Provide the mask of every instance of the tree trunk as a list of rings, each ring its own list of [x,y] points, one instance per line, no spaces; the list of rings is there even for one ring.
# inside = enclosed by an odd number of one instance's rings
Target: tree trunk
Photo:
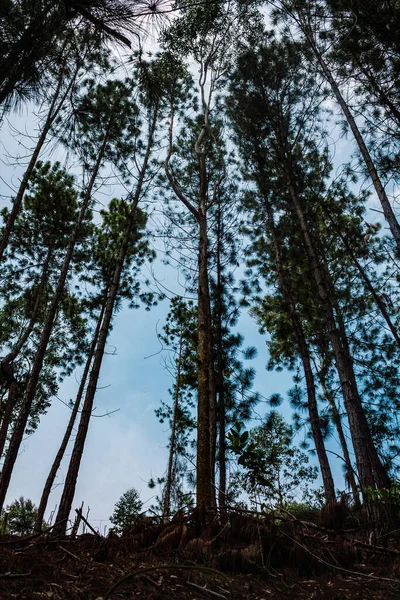
[[[51,468],[44,487],[37,513],[35,527],[37,531],[41,530],[45,512],[47,507],[48,499],[50,495],[55,479],[63,458],[75,424],[89,372],[98,339],[105,308],[104,302],[100,314],[97,321],[96,327],[88,354],[84,370],[76,398],[64,436]]]
[[[135,194],[132,200],[131,209],[127,221],[118,259],[115,267],[108,297],[106,302],[103,320],[99,333],[98,341],[83,406],[78,430],[73,449],[56,520],[61,523],[57,531],[64,533],[75,493],[76,485],[91,415],[107,339],[109,332],[115,303],[119,288],[120,280],[129,244],[137,207],[140,200],[152,149],[158,113],[158,105],[154,112],[152,121],[149,127],[149,133],[145,157],[137,181]]]
[[[327,390],[323,366],[317,372],[322,391],[330,406],[332,411],[333,421],[337,430],[340,444],[343,453],[343,457],[347,468],[347,473],[346,477],[352,492],[354,502],[356,507],[360,507],[359,493],[357,487],[354,471],[349,451],[341,420],[341,417],[332,394]]]
[[[3,414],[0,430],[0,459],[3,455],[4,449],[6,442],[7,438],[7,434],[11,423],[12,415],[17,399],[16,400],[17,388],[17,381],[14,379],[10,384],[8,390],[8,395]]]
[[[64,81],[64,71],[62,67],[55,92],[42,130],[26,170],[23,178],[21,182],[6,224],[3,230],[2,236],[0,240],[0,262],[2,261],[14,223],[20,211],[24,194],[25,194],[30,178],[51,127],[59,113],[67,96],[71,89],[77,75],[79,67],[77,67],[65,91],[62,95],[57,105],[57,101],[60,95],[62,85]]]
[[[216,394],[216,380],[214,362],[214,347],[211,311],[211,307],[210,306],[209,325],[209,349],[208,358],[209,380],[209,392],[210,414],[210,460],[211,482],[211,488],[212,492],[211,501],[211,506],[216,508],[216,496],[215,475],[216,453],[217,431],[217,417]]]
[[[214,305],[216,329],[215,339],[217,372],[216,375],[216,386],[218,397],[218,442],[219,440],[218,451],[219,483],[218,496],[218,502],[220,510],[224,511],[226,508],[226,485],[227,481],[226,474],[226,415],[224,375],[225,367],[222,333],[222,316],[223,296],[224,288],[222,280],[222,269],[221,260],[223,227],[221,209],[220,203],[218,203],[217,222],[217,230],[216,267],[217,271],[216,294],[216,299]]]
[[[209,507],[213,505],[212,498],[213,494],[212,485],[213,479],[211,469],[212,460],[211,456],[210,423],[210,355],[210,300],[209,291],[207,246],[207,222],[205,210],[199,218],[199,243],[198,264],[199,274],[198,297],[198,376],[197,455],[196,469],[197,477],[196,502],[197,506]]]
[[[317,286],[319,296],[325,311],[326,323],[338,373],[349,423],[357,465],[360,482],[363,489],[371,487],[386,487],[390,485],[390,480],[380,460],[374,445],[358,391],[346,334],[344,327],[336,324],[335,315],[331,299],[333,287],[330,281],[330,277],[324,265],[320,263],[314,243],[305,218],[301,202],[291,175],[289,165],[285,164],[285,168],[288,179],[289,192],[295,212],[297,216]]]
[[[66,253],[55,292],[47,313],[40,340],[28,381],[27,386],[19,413],[10,442],[0,478],[0,511],[3,506],[14,466],[29,416],[32,403],[34,399],[44,359],[60,300],[61,300],[74,251],[76,240],[87,210],[91,197],[93,188],[104,154],[108,139],[108,130],[107,130],[87,189],[84,197],[78,219],[71,237]]]
[[[199,185],[198,206],[196,207],[187,199],[174,177],[170,168],[170,161],[173,151],[174,99],[170,102],[171,114],[169,130],[169,142],[167,156],[164,164],[167,177],[176,196],[193,215],[199,226],[198,264],[198,400],[197,425],[196,500],[197,507],[215,507],[215,438],[216,434],[215,413],[215,371],[213,361],[212,325],[209,286],[208,261],[208,233],[207,228],[208,192],[208,178],[206,162],[206,154],[203,147],[204,141],[208,134],[209,122],[209,107],[205,98],[205,84],[207,67],[203,65],[204,69],[200,85],[202,101],[204,122],[195,144],[195,152],[198,158]]]
[[[325,497],[327,503],[334,503],[336,499],[334,482],[320,426],[314,378],[309,351],[302,324],[296,309],[296,304],[293,297],[291,287],[285,274],[284,270],[279,241],[274,222],[273,214],[268,202],[265,202],[268,222],[272,234],[275,256],[275,260],[278,276],[283,294],[288,307],[302,362],[306,382],[308,406],[309,418],[314,442],[321,471],[324,489]]]
[[[164,491],[163,508],[163,515],[164,519],[168,520],[170,516],[170,503],[173,473],[173,468],[175,455],[176,430],[179,405],[179,398],[182,360],[183,342],[183,332],[181,328],[179,343],[179,347],[177,365],[173,411],[171,427],[171,433],[169,449],[169,454],[166,483]]]

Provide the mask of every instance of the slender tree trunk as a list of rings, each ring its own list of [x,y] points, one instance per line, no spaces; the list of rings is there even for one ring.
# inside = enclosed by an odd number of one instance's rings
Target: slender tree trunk
[[[358,394],[359,402],[356,406],[359,417],[358,419],[363,429],[364,443],[366,443],[365,456],[368,456],[368,465],[371,465],[374,477],[374,482],[377,488],[386,488],[390,487],[392,482],[385,469],[382,463],[373,441],[370,430],[360,398]],[[333,306],[337,321],[339,333],[342,343],[342,347],[345,355],[350,357],[351,371],[353,378],[355,390],[357,387],[347,334],[342,312],[334,296],[333,297]],[[363,483],[359,472],[360,482],[364,490]]]
[[[303,30],[307,38],[310,43],[317,60],[323,72],[331,87],[335,97],[342,110],[354,136],[368,172],[373,184],[382,207],[384,215],[388,223],[392,234],[395,240],[398,252],[400,253],[400,227],[376,168],[362,135],[333,75],[318,49],[312,37],[303,26]]]
[[[223,226],[220,203],[218,203],[217,222],[217,232],[216,265],[217,272],[216,293],[216,300],[214,304],[216,328],[216,333],[215,338],[217,371],[216,376],[216,386],[218,397],[218,442],[219,440],[218,451],[219,482],[218,497],[218,501],[219,507],[223,512],[226,508],[226,485],[227,481],[226,472],[226,415],[224,375],[225,365],[223,346],[222,319],[222,314],[223,296],[224,288],[222,280],[222,268],[221,261]]]
[[[100,330],[92,367],[83,405],[80,421],[61,498],[56,521],[61,523],[58,530],[64,533],[75,493],[76,485],[91,415],[107,339],[109,332],[116,299],[118,292],[126,255],[129,247],[130,237],[135,220],[136,210],[141,196],[146,174],[150,159],[158,113],[158,105],[155,110],[149,128],[149,134],[145,157],[138,177],[135,194],[132,200],[130,213],[127,219],[124,236],[121,246],[118,259],[115,267],[108,297],[106,302],[104,316]]]
[[[293,297],[291,287],[284,270],[279,241],[275,226],[272,210],[268,202],[265,202],[266,209],[269,227],[272,234],[275,256],[275,260],[278,276],[284,297],[289,309],[291,319],[298,345],[306,381],[309,418],[314,442],[321,471],[324,488],[325,498],[327,503],[332,503],[336,501],[334,482],[321,430],[318,409],[314,378],[309,351],[302,324],[296,309],[296,304]]]
[[[0,511],[3,506],[14,466],[29,416],[32,403],[34,399],[45,355],[60,301],[62,297],[77,238],[79,232],[91,199],[93,187],[101,165],[108,140],[108,128],[106,133],[95,164],[89,184],[82,202],[80,213],[68,246],[55,292],[47,313],[40,340],[33,364],[20,410],[10,442],[0,478]]]
[[[65,453],[69,441],[74,427],[85,388],[91,365],[98,339],[105,308],[104,302],[100,314],[97,321],[96,327],[88,354],[84,370],[74,405],[70,415],[69,421],[62,441],[51,468],[44,487],[37,513],[35,527],[37,531],[41,530],[45,512],[47,507],[48,500],[58,471]]]
[[[211,501],[211,506],[216,508],[216,495],[215,476],[216,454],[217,432],[217,415],[216,392],[216,379],[214,361],[214,339],[212,324],[211,309],[210,307],[209,324],[210,329],[209,334],[209,352],[208,357],[209,379],[209,392],[210,414],[210,460],[211,482],[211,488],[212,492]]]
[[[226,414],[225,397],[223,375],[223,371],[220,371],[221,364],[218,359],[219,364],[218,377],[218,410],[219,416],[218,423],[219,431],[218,429],[219,437],[218,457],[219,471],[219,483],[218,498],[219,508],[222,510],[226,509],[227,474],[226,447]]]
[[[291,175],[289,165],[285,164],[285,168],[288,179],[289,192],[295,212],[297,216],[313,271],[320,299],[325,310],[327,327],[341,386],[350,428],[360,481],[362,488],[366,489],[373,486],[386,487],[390,485],[390,480],[380,460],[374,445],[358,391],[345,329],[336,324],[335,315],[331,299],[333,287],[329,281],[329,274],[323,264],[319,260],[315,246],[305,218],[301,202]]]
[[[171,429],[171,434],[169,448],[169,454],[166,483],[164,491],[163,508],[163,515],[164,519],[169,519],[170,513],[170,504],[173,473],[173,468],[176,451],[175,449],[176,443],[176,433],[179,405],[179,397],[181,382],[182,352],[183,352],[183,332],[181,328],[179,343],[179,347],[177,363],[177,368],[172,418]]]
[[[343,428],[340,414],[335,401],[332,395],[326,387],[326,379],[324,373],[324,369],[321,367],[317,372],[322,391],[330,406],[332,411],[332,416],[338,435],[339,441],[342,451],[344,460],[347,467],[347,473],[346,477],[353,495],[354,502],[356,507],[359,508],[360,506],[359,494],[357,486],[353,467],[346,439]]]
[[[187,199],[174,177],[170,168],[170,161],[173,150],[174,99],[171,100],[171,116],[169,130],[169,145],[165,165],[166,175],[176,196],[194,216],[199,226],[198,264],[198,400],[197,421],[196,502],[197,507],[215,507],[215,451],[214,440],[216,435],[215,412],[215,371],[213,361],[213,351],[211,309],[209,288],[207,212],[208,208],[208,179],[206,161],[206,156],[203,146],[209,127],[209,109],[205,96],[205,84],[207,68],[203,64],[200,87],[204,114],[204,122],[195,144],[195,152],[198,158],[199,184],[198,206],[196,207]]]
[[[43,265],[41,277],[36,296],[33,310],[28,325],[19,339],[11,352],[2,360],[2,364],[11,364],[18,356],[31,334],[37,321],[42,299],[43,292],[48,280],[48,274],[49,266],[52,255],[52,248],[49,248]]]
[[[38,318],[39,311],[41,304],[43,292],[48,279],[48,269],[52,251],[49,249],[43,266],[41,278],[35,300],[35,302],[29,322],[27,327],[12,350],[1,362],[1,368],[3,369],[8,367],[11,373],[13,369],[12,364],[18,356],[33,330]],[[16,396],[17,392],[18,384],[13,375],[13,379],[9,387],[7,400],[2,417],[0,431],[0,458],[3,454],[4,448],[6,442],[7,434],[11,421],[13,411],[17,400]]]
[[[64,69],[61,70],[56,89],[44,124],[35,148],[31,157],[27,168],[21,182],[5,227],[4,227],[0,241],[0,262],[2,261],[14,223],[20,211],[22,203],[23,197],[27,189],[32,173],[51,127],[57,117],[72,86],[78,73],[79,67],[77,67],[67,87],[64,92],[60,97],[62,85],[64,81]]]
[[[7,434],[11,423],[12,415],[17,399],[17,381],[14,379],[11,383],[8,389],[8,395],[4,410],[3,416],[0,429],[0,459],[3,455],[4,449],[6,442],[7,438]]]
[[[214,491],[212,487],[213,476],[211,470],[212,459],[211,455],[210,424],[210,370],[209,366],[210,358],[210,300],[209,291],[207,245],[207,222],[204,210],[199,219],[199,245],[198,264],[199,274],[198,297],[198,408],[197,421],[198,425],[197,438],[197,461],[196,465],[197,481],[197,506],[211,507],[213,503],[212,498]]]
[[[199,236],[198,268],[199,272],[198,299],[198,414],[197,469],[197,506],[208,507],[216,507],[215,490],[215,459],[216,437],[216,399],[213,338],[209,284],[208,251],[208,224],[207,220],[208,202],[208,177],[204,145],[209,129],[209,106],[205,98],[205,84],[207,67],[203,66],[205,70],[203,74],[203,81],[200,85],[202,101],[204,112],[204,123],[195,145],[195,151],[198,158],[199,175],[200,179],[198,212]]]

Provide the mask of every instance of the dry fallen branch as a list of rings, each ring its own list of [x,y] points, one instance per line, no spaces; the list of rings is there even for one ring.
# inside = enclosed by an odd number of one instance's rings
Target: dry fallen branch
[[[31,572],[27,573],[11,573],[7,572],[9,573],[0,574],[0,578],[14,578],[29,577],[31,574]]]
[[[189,581],[187,581],[186,584],[196,589],[205,593],[221,599],[226,600],[226,596],[214,591],[196,584]]]
[[[311,522],[299,520],[294,517],[290,519],[285,519],[286,521],[291,522],[295,524],[299,524],[307,528],[311,528],[315,530],[319,531],[328,535],[333,535],[337,536],[339,532],[343,540],[349,541],[353,545],[358,546],[372,552],[390,553],[396,556],[400,556],[400,551],[393,548],[381,546],[382,545],[372,545],[357,539],[352,538],[348,536],[344,533],[325,528]]]
[[[95,535],[99,538],[101,538],[101,536],[98,531],[95,530],[88,521],[83,515],[81,511],[81,509],[76,509],[77,515],[81,517],[80,518],[94,534]]]
[[[52,531],[55,528],[62,523],[63,523],[68,520],[66,518],[59,521],[50,527],[29,536],[15,540],[15,539],[7,541],[2,541],[1,540],[0,545],[10,545],[24,543],[31,540],[41,536]]]
[[[71,552],[67,549],[60,545],[59,548],[64,552],[73,558],[77,560],[81,560],[80,558]]]
[[[354,575],[361,578],[365,578],[372,579],[378,581],[384,581],[397,584],[400,584],[400,580],[372,575],[352,570],[329,563],[314,553],[308,548],[297,540],[288,535],[286,532],[282,532],[284,536],[285,536],[293,542],[303,549],[312,556],[319,562],[327,566],[336,570]]]
[[[229,589],[230,597],[229,595],[230,600],[234,600],[234,593],[232,585],[228,577],[222,572],[212,568],[193,564],[189,564],[185,565],[170,565],[154,566],[134,571],[124,576],[111,587],[104,598],[104,600],[108,600],[113,592],[121,585],[129,579],[142,574],[157,570],[186,570],[190,571],[195,570],[219,576],[227,583]]]

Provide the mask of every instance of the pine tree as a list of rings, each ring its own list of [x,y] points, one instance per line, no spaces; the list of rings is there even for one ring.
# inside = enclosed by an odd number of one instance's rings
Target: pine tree
[[[2,454],[8,433],[29,374],[26,364],[33,359],[45,319],[46,311],[52,296],[51,289],[57,279],[62,262],[79,209],[78,198],[73,179],[57,165],[38,163],[33,172],[22,210],[16,221],[10,241],[8,260],[3,270],[4,278],[0,291],[3,299],[2,312],[2,331],[0,342],[6,354],[1,362],[3,372],[8,371],[11,377],[6,404],[3,408],[2,421],[0,431],[0,449]],[[86,326],[81,317],[81,308],[78,300],[66,290],[60,301],[60,309],[54,323],[54,329],[45,359],[45,380],[52,374],[56,381],[55,368],[61,368],[64,375],[68,374],[80,357],[83,348],[79,341]],[[36,421],[40,413],[34,396],[33,402],[34,412],[27,415],[31,421],[34,413]],[[9,213],[7,209],[3,209],[3,219],[7,220]],[[48,400],[41,402],[43,410],[48,407]],[[51,388],[54,393],[58,387],[53,384]]]
[[[123,157],[132,158],[137,170],[135,174],[136,183],[126,201],[116,202],[116,211],[110,213],[110,219],[116,216],[121,228],[118,243],[112,246],[111,251],[114,261],[110,271],[111,278],[105,308],[92,365],[87,388],[83,403],[81,416],[57,516],[60,531],[65,531],[66,523],[72,504],[83,451],[88,429],[106,344],[120,287],[124,282],[122,275],[124,268],[128,267],[133,254],[136,259],[135,276],[149,253],[148,242],[140,243],[147,217],[138,206],[146,192],[146,183],[154,174],[151,168],[151,158],[156,142],[156,132],[162,106],[163,86],[157,87],[163,70],[162,59],[142,67],[138,74],[140,83],[140,98],[148,119],[145,142],[140,139],[140,129],[136,129],[134,138],[125,142]],[[132,103],[124,105],[128,117],[133,115],[136,120],[138,108]],[[150,252],[150,260],[154,254]],[[134,289],[138,284],[134,281]],[[120,103],[119,109],[123,110]]]
[[[329,171],[329,162],[325,156],[320,154],[309,133],[318,116],[318,95],[312,75],[308,77],[301,69],[301,53],[298,44],[268,40],[267,36],[266,42],[256,51],[247,51],[239,61],[239,68],[231,85],[231,94],[228,106],[242,152],[251,175],[261,193],[271,178],[280,186],[285,199],[285,208],[295,219],[301,233],[303,250],[307,257],[328,332],[347,412],[361,485],[365,489],[374,484],[380,487],[389,485],[390,481],[376,450],[368,424],[358,388],[344,322],[335,292],[335,285],[325,259],[317,222],[310,217],[316,210],[317,189],[321,195],[324,189],[322,175]],[[310,97],[316,101],[310,103]]]
[[[53,2],[49,0],[5,0],[0,9],[0,104],[6,103],[6,110],[16,101],[41,97],[48,81],[49,72],[59,62],[65,39],[77,33],[87,35],[94,30],[103,45],[109,40],[131,47],[130,37],[139,35],[143,28],[143,18],[158,15],[157,5],[148,8],[145,2],[122,0],[87,1],[83,3],[76,0],[66,0],[62,2]]]
[[[162,501],[162,507],[163,517],[168,519],[172,513],[181,508],[183,493],[181,480],[192,466],[187,463],[193,459],[190,450],[192,443],[191,434],[196,425],[193,412],[195,406],[196,392],[195,366],[197,349],[196,326],[196,308],[191,301],[186,302],[177,297],[171,300],[170,310],[163,328],[164,332],[159,337],[164,349],[169,352],[165,362],[165,366],[174,378],[173,386],[169,391],[173,401],[172,406],[162,402],[160,407],[156,409],[155,413],[161,424],[168,419],[171,431],[169,442],[169,454]]]
[[[132,137],[137,129],[137,109],[130,104],[130,87],[120,82],[111,81],[84,92],[76,105],[75,126],[68,138],[63,138],[67,144],[77,144],[79,134],[79,145],[75,146],[81,154],[85,171],[89,173],[89,178],[82,197],[78,215],[70,236],[52,299],[48,307],[40,339],[31,370],[17,420],[9,446],[0,480],[0,506],[3,504],[23,434],[35,394],[46,352],[57,312],[64,290],[78,238],[92,202],[94,187],[100,171],[106,160],[110,162],[124,171],[124,159],[132,150]],[[92,86],[93,81],[85,83],[87,87]]]
[[[198,86],[195,92],[200,103],[197,115],[187,123],[178,124],[182,129],[179,141],[174,141],[174,129],[182,106],[174,95],[170,97],[169,141],[165,166],[166,176],[176,198],[187,209],[189,218],[196,224],[198,244],[198,403],[197,426],[197,506],[215,506],[214,477],[216,422],[216,387],[210,293],[210,278],[208,264],[208,254],[210,250],[209,231],[209,210],[215,205],[220,188],[226,176],[224,155],[219,153],[219,147],[214,134],[211,113],[218,81],[228,70],[233,50],[233,40],[240,35],[241,24],[246,12],[246,8],[233,10],[222,5],[211,6],[188,7],[164,36],[165,43],[172,53],[193,58],[199,73]]]

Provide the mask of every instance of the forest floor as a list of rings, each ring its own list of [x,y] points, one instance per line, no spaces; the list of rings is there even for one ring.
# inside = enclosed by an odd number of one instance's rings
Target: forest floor
[[[362,536],[329,530],[297,520],[279,524],[279,531],[274,523],[240,517],[231,519],[218,531],[196,537],[196,523],[183,520],[165,525],[155,524],[148,520],[121,537],[111,536],[104,538],[94,534],[83,534],[73,539],[69,536],[43,535],[24,539],[4,536],[0,538],[0,599],[97,600],[136,598],[150,600],[229,599],[240,600],[368,600],[400,600],[400,551],[392,543],[385,546],[362,541]],[[112,590],[113,586],[129,573],[133,575]]]

